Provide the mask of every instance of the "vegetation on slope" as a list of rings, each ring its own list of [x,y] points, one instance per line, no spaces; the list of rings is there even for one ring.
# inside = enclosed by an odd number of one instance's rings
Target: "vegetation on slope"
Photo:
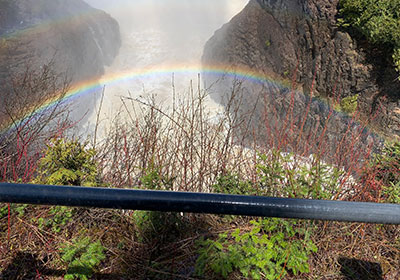
[[[400,0],[340,0],[339,11],[340,18],[338,20],[339,24],[344,27],[351,27],[364,36],[372,43],[385,46],[392,55],[394,65],[397,71],[400,72]]]
[[[383,275],[395,278],[400,268],[400,231],[398,227],[345,223],[273,219],[140,211],[129,211],[3,204],[0,209],[0,276],[7,279],[116,279],[120,278],[143,279],[314,279],[331,275],[332,280],[349,276],[362,279],[376,279]],[[269,128],[271,141],[264,146],[245,147],[240,130],[245,129],[252,112],[237,114],[241,99],[239,87],[232,97],[226,112],[213,119],[204,108],[205,92],[191,90],[188,97],[177,101],[172,112],[165,110],[151,100],[125,100],[126,121],[116,120],[104,141],[96,144],[96,149],[75,139],[69,139],[57,130],[47,130],[46,147],[16,145],[16,155],[23,159],[3,156],[0,161],[3,181],[36,182],[66,185],[76,184],[162,190],[195,191],[311,198],[380,201],[396,201],[386,187],[398,180],[398,143],[388,147],[382,155],[374,158],[370,156],[370,151],[359,151],[354,148],[360,132],[349,130],[337,145],[337,154],[331,160],[334,164],[328,164],[321,160],[326,150],[323,143],[323,138],[292,124],[292,116],[288,116],[282,129]],[[309,135],[309,142],[297,146],[300,132]],[[140,110],[130,108],[131,101],[139,105]],[[345,169],[340,164],[344,158],[349,159]],[[24,176],[28,162],[31,176]],[[291,145],[293,152],[287,152],[286,145]],[[315,153],[309,156],[310,145]],[[298,123],[306,117],[306,111]]]

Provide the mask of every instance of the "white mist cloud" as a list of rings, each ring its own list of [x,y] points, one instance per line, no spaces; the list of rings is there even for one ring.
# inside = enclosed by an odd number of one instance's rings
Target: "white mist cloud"
[[[122,43],[139,46],[143,45],[139,40],[149,40],[144,38],[143,34],[152,34],[161,38],[157,39],[162,41],[160,48],[168,52],[167,60],[178,60],[174,63],[181,63],[187,60],[198,60],[201,55],[204,44],[213,34],[219,28],[230,20],[235,15],[247,4],[248,0],[115,0],[111,1],[107,0],[84,0],[94,7],[104,10],[110,14],[119,22],[122,35]],[[161,50],[153,50],[158,53]],[[133,35],[137,36],[136,41],[135,39]],[[145,52],[152,52],[150,49]],[[139,54],[142,51],[137,50]]]
[[[168,104],[171,100],[171,78],[172,72],[161,76],[151,75],[144,77],[135,77],[113,82],[107,82],[108,77],[114,73],[125,72],[139,72],[143,69],[171,69],[177,65],[185,65],[198,68],[201,73],[200,61],[204,46],[213,33],[243,9],[249,0],[112,0],[84,0],[89,4],[94,7],[105,11],[118,21],[120,26],[122,39],[122,46],[119,54],[112,66],[107,69],[103,80],[106,87],[105,101],[103,105],[103,110],[108,117],[112,117],[113,113],[120,108],[120,96],[126,96],[130,90],[134,98],[139,96],[144,91],[151,94],[155,93],[160,101]],[[188,74],[184,71],[180,74],[175,73],[175,80],[177,91],[183,92],[187,90],[191,80],[196,81],[198,76],[192,73]]]
[[[146,26],[161,27],[172,32],[194,27],[216,31],[215,30],[228,21],[244,7],[248,0],[115,0],[111,1],[107,0],[84,0],[94,7],[104,10],[109,13],[120,22],[123,27],[133,26],[145,28]]]

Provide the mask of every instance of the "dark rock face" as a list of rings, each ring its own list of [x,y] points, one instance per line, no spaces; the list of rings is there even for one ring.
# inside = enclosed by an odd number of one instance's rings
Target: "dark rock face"
[[[396,79],[397,75],[387,55],[383,53],[378,49],[370,46],[361,40],[354,39],[344,30],[339,29],[336,25],[336,20],[338,0],[251,0],[244,10],[214,34],[212,38],[206,44],[202,60],[204,65],[218,65],[222,67],[239,68],[245,67],[259,73],[263,73],[274,80],[290,82],[292,73],[298,69],[295,81],[297,86],[306,94],[310,93],[315,75],[315,83],[312,91],[314,96],[320,96],[328,100],[338,94],[342,97],[359,94],[358,105],[365,119],[374,116],[371,126],[377,131],[386,136],[393,137],[400,137],[400,82]],[[295,101],[296,106],[302,102]]]
[[[97,77],[104,73],[104,66],[110,64],[118,53],[121,43],[118,23],[104,12],[91,7],[81,0],[22,0],[10,1],[0,0],[0,81],[4,82],[10,75],[17,73],[25,68],[27,64],[35,68],[47,63],[54,58],[55,72],[66,73],[68,78],[75,82]]]

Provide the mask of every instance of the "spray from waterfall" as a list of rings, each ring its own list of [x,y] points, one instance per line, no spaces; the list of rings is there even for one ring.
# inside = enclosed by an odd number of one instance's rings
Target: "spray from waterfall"
[[[188,1],[170,0],[166,1],[150,0],[129,1],[125,0],[109,1],[87,0],[86,2],[96,8],[104,10],[117,20],[120,26],[122,45],[119,54],[111,66],[106,69],[106,73],[100,81],[101,86],[105,86],[105,94],[102,109],[101,118],[110,119],[117,114],[121,107],[121,97],[128,96],[135,98],[145,95],[155,96],[156,100],[169,106],[172,101],[172,85],[177,92],[184,95],[188,92],[191,82],[197,84],[198,74],[203,72],[201,61],[204,45],[214,32],[244,8],[249,0],[222,0],[218,1],[206,0],[194,0]],[[210,99],[208,106],[213,109],[220,106]],[[89,119],[92,126],[97,116],[95,111]],[[213,69],[206,69],[206,71],[218,71],[222,69]]]

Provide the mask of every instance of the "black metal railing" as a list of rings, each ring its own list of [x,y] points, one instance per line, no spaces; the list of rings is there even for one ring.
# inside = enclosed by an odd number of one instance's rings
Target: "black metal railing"
[[[395,204],[322,200],[301,199],[235,195],[203,193],[123,189],[41,185],[0,183],[0,202],[89,207],[160,211],[239,215],[304,219],[325,220],[390,224],[400,224],[400,205]]]

